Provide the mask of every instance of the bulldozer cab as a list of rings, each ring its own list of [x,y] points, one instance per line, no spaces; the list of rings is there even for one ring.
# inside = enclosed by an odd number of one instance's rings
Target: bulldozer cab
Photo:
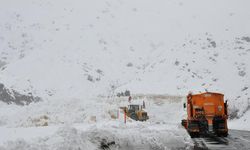
[[[133,111],[133,112],[137,111],[141,110],[140,109],[139,105],[129,105],[128,108],[129,111]]]
[[[138,105],[134,104],[132,105],[128,105],[128,116],[134,120],[145,121],[150,118],[148,116],[147,113],[148,112],[146,112],[142,109],[142,105]]]

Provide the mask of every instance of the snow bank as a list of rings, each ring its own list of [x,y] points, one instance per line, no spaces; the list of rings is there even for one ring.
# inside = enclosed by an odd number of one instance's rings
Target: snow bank
[[[177,130],[170,129],[166,124],[165,126],[152,124],[153,125],[148,125],[132,123],[128,123],[127,125],[118,125],[111,122],[103,125],[95,126],[90,126],[89,128],[85,128],[78,126],[78,128],[68,126],[59,128],[55,133],[49,136],[41,138],[35,138],[31,140],[26,140],[22,139],[14,140],[6,142],[4,146],[0,147],[1,149],[5,150],[15,150],[13,149],[22,150],[29,150],[33,149],[42,150],[56,150],[54,149],[69,150],[67,149],[75,150],[84,149],[93,150],[105,148],[109,148],[113,150],[117,150],[136,149],[141,148],[146,150],[153,149],[165,150],[168,149],[188,149],[192,146],[191,141],[185,130],[180,128]],[[17,131],[18,134],[18,128]]]
[[[33,103],[29,105],[21,107],[14,105],[9,105],[2,103],[0,106],[1,125],[11,127],[24,127],[43,126],[60,124],[83,123],[94,123],[97,121],[110,120],[111,118],[109,111],[113,109],[118,110],[118,106],[117,108],[116,105],[108,105],[105,99],[91,98],[84,99],[56,99],[45,101],[47,100],[37,103]],[[91,120],[91,118],[95,118],[95,120]]]
[[[85,149],[94,150],[98,148],[95,145],[89,141],[87,136],[85,134],[78,131],[74,128],[60,128],[57,132],[50,137],[44,138],[36,139],[36,141],[33,141],[34,143],[26,141],[22,139],[20,139],[16,141],[10,141],[6,143],[6,146],[1,148],[1,149],[16,150],[63,150],[70,150],[68,149],[74,150]]]
[[[250,123],[250,111],[247,111],[242,117],[238,119],[230,120],[228,124],[230,130],[231,129],[242,130],[246,130],[250,131],[250,125],[249,127]]]

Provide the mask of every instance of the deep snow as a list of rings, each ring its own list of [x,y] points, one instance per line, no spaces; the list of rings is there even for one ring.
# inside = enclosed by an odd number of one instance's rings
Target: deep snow
[[[102,124],[115,125],[107,130],[108,134],[123,133],[121,126],[122,122],[112,120],[111,114],[116,114],[119,105],[126,105],[126,99],[120,100],[115,97],[117,92],[129,90],[133,93],[141,93],[145,94],[140,101],[151,94],[185,95],[190,91],[196,93],[205,91],[220,92],[225,93],[225,99],[229,101],[230,111],[235,113],[239,117],[229,122],[229,128],[250,130],[247,125],[249,121],[250,85],[249,67],[250,61],[250,23],[249,0],[236,0],[208,0],[204,1],[196,0],[185,1],[181,0],[113,0],[100,1],[96,0],[88,1],[77,0],[73,1],[63,0],[23,0],[0,1],[0,81],[7,89],[16,91],[24,95],[29,94],[40,97],[42,101],[25,106],[8,105],[0,101],[0,130],[5,131],[0,137],[3,141],[10,140],[16,144],[4,144],[2,149],[25,149],[37,147],[39,142],[25,141],[15,141],[17,137],[25,138],[23,134],[26,128],[35,135],[35,139],[39,140],[40,132],[44,130],[44,138],[41,147],[45,149],[54,149],[65,140],[61,133],[81,137],[86,131],[80,132],[75,124],[82,126],[101,126],[97,129],[107,128]],[[133,122],[125,129],[135,136],[142,130],[150,131],[150,128],[154,128],[150,136],[157,137],[158,131],[156,127],[167,134],[179,134],[179,121],[183,117],[181,111],[182,102],[170,103],[155,99],[149,98],[147,110],[151,116],[149,123],[142,124]],[[89,146],[94,149],[93,141],[87,139],[82,141],[75,138],[75,143],[88,142],[82,144]],[[34,127],[49,124],[49,127],[39,128]],[[88,134],[92,131],[92,127],[86,127]],[[128,134],[124,133],[121,137],[127,138]],[[155,139],[150,139],[146,142],[152,143]],[[168,125],[175,132],[169,131]],[[67,124],[66,128],[60,126]],[[161,146],[161,141],[156,140]],[[10,138],[4,138],[10,134]],[[119,137],[111,136],[120,140]],[[10,96],[14,95],[10,92]]]
[[[110,99],[106,100],[107,104],[102,102],[107,98],[101,98],[90,101],[75,101],[71,103],[73,101],[68,101],[67,107],[60,106],[60,111],[49,112],[52,108],[57,109],[49,100],[50,104],[46,103],[35,106],[30,105],[26,108],[17,106],[9,108],[12,112],[3,115],[4,112],[8,112],[7,110],[2,108],[7,108],[8,106],[1,107],[2,120],[3,127],[0,127],[1,134],[0,139],[0,145],[2,145],[2,149],[76,149],[100,149],[102,143],[114,143],[110,145],[110,149],[136,149],[140,148],[153,149],[176,149],[180,148],[185,149],[190,149],[192,145],[191,139],[185,130],[180,124],[181,119],[185,116],[185,112],[182,106],[183,99],[180,97],[164,96],[137,96],[132,100],[133,104],[142,104],[142,101],[145,101],[147,110],[150,118],[147,122],[140,122],[134,121],[128,118],[126,125],[124,122],[123,112],[118,109],[119,107],[128,105],[127,97]],[[48,119],[46,120],[43,118],[37,116],[42,116],[46,115]],[[95,120],[93,120],[87,116],[94,116]],[[48,126],[43,126],[46,121]],[[31,120],[39,119],[36,121],[31,122]]]

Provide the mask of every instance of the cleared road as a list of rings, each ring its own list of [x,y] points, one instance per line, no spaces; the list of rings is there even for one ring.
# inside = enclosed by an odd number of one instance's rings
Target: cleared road
[[[231,130],[229,132],[229,136],[227,137],[218,137],[212,136],[200,138],[193,138],[194,146],[193,150],[223,150],[221,149],[230,150],[249,150],[250,148],[250,131]]]

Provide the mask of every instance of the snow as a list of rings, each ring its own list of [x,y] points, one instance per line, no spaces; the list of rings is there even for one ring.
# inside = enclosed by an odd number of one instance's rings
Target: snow
[[[15,148],[20,149],[59,149],[97,149],[101,147],[101,142],[105,139],[107,143],[115,141],[115,144],[110,146],[111,149],[135,149],[141,146],[142,148],[149,149],[155,148],[160,149],[170,149],[176,147],[177,142],[179,148],[187,148],[193,145],[189,143],[190,138],[186,134],[185,130],[168,130],[166,125],[164,129],[157,129],[157,130],[150,128],[148,129],[147,125],[138,124],[134,124],[120,125],[118,127],[116,122],[113,126],[108,125],[96,126],[93,125],[87,128],[85,126],[84,129],[80,126],[76,127],[69,127],[67,126],[58,128],[58,130],[56,131],[49,129],[43,128],[45,129],[36,129],[34,134],[38,134],[37,130],[42,131],[46,133],[50,133],[50,135],[39,134],[40,138],[34,139],[30,139],[25,136],[24,137],[21,129],[14,134],[14,138],[11,138],[16,142],[7,142],[3,148],[4,149],[11,149]],[[21,139],[15,140],[18,136],[22,137]],[[31,132],[34,130],[30,129],[25,131]],[[183,138],[183,134],[185,135]],[[172,138],[168,138],[171,136]]]
[[[233,129],[240,130],[238,129],[242,130],[246,130],[250,131],[250,126],[249,128],[250,121],[249,123],[250,119],[250,112],[248,111],[239,119],[235,119],[230,121],[228,126],[229,126],[230,129]]]
[[[249,87],[249,53],[250,43],[243,39],[249,35],[248,28],[250,21],[243,18],[249,18],[247,5],[249,1],[238,2],[231,0],[201,2],[194,0],[189,2],[179,1],[161,0],[157,3],[151,0],[143,1],[138,0],[134,1],[94,1],[88,2],[77,1],[70,3],[65,0],[34,2],[28,0],[22,3],[2,2],[1,7],[2,17],[1,32],[2,41],[1,50],[2,60],[7,63],[6,68],[1,71],[0,79],[7,87],[15,89],[23,93],[31,92],[43,98],[48,98],[52,95],[61,98],[67,97],[72,98],[79,98],[87,94],[106,94],[110,92],[110,87],[113,85],[122,89],[129,89],[134,93],[154,93],[178,95],[185,95],[190,91],[198,92],[206,89],[224,93],[227,99],[240,105],[246,102],[248,90],[241,92],[242,88]],[[20,6],[27,9],[23,11]],[[128,68],[127,64],[133,64]],[[96,71],[101,69],[102,73]]]
[[[6,125],[0,128],[1,135],[0,138],[0,145],[2,145],[2,149],[65,149],[98,149],[105,138],[107,143],[114,142],[116,144],[110,145],[111,149],[137,149],[140,147],[144,149],[150,149],[154,148],[158,149],[187,148],[193,147],[192,146],[191,140],[185,129],[179,124],[185,112],[182,108],[182,97],[164,96],[159,97],[151,95],[136,95],[132,101],[134,103],[138,103],[145,101],[149,116],[150,119],[146,122],[138,122],[127,118],[127,122],[125,125],[122,111],[118,112],[120,113],[118,118],[112,118],[110,111],[117,113],[119,107],[128,105],[127,97],[123,97],[105,100],[109,103],[102,102],[107,98],[101,98],[93,100],[83,101],[76,100],[74,101],[69,101],[67,107],[59,106],[61,111],[47,112],[51,108],[57,109],[52,103],[58,103],[58,101],[49,101],[42,106],[42,101],[37,107],[33,104],[23,107],[18,107],[14,108],[13,105],[4,106],[3,108],[11,107],[12,113],[3,115],[2,123]],[[43,114],[44,112],[49,119],[48,122],[48,126],[39,125],[37,122],[30,122],[29,120]],[[96,120],[92,120],[89,118],[83,118],[86,116],[91,116],[95,115]],[[1,114],[7,110],[1,109]],[[181,113],[174,113],[174,112],[182,110]],[[17,114],[22,117],[16,117]],[[70,112],[68,114],[64,112]]]
[[[15,90],[22,94],[31,93],[35,96],[41,97],[42,101],[25,106],[10,105],[0,102],[0,124],[2,149],[58,149],[69,146],[79,145],[81,149],[96,149],[100,139],[95,139],[94,135],[109,139],[103,135],[102,130],[106,133],[121,146],[126,148],[125,140],[131,147],[145,143],[149,143],[148,147],[155,146],[160,149],[167,145],[171,149],[170,143],[181,138],[182,146],[189,141],[187,134],[179,126],[180,120],[186,115],[182,108],[183,98],[188,92],[198,93],[207,90],[211,92],[220,92],[224,94],[231,110],[235,109],[240,118],[229,121],[229,128],[250,130],[248,126],[249,122],[250,84],[249,68],[250,60],[250,32],[249,28],[250,24],[249,1],[245,0],[238,1],[232,0],[208,0],[204,1],[194,0],[187,1],[181,0],[161,0],[157,1],[149,0],[108,0],[102,1],[94,0],[90,1],[44,0],[22,0],[0,1],[0,81],[6,88]],[[150,116],[149,122],[143,123],[135,122],[131,120],[124,126],[122,117],[115,120],[110,116],[115,116],[119,107],[128,105],[127,98],[115,98],[116,92],[123,92],[128,89],[133,94],[133,102],[141,103],[146,102],[146,110]],[[73,138],[71,142],[76,144],[63,143],[67,137]],[[132,139],[128,140],[129,134],[132,134]],[[167,139],[168,135],[174,138]],[[32,134],[23,134],[28,132]]]

